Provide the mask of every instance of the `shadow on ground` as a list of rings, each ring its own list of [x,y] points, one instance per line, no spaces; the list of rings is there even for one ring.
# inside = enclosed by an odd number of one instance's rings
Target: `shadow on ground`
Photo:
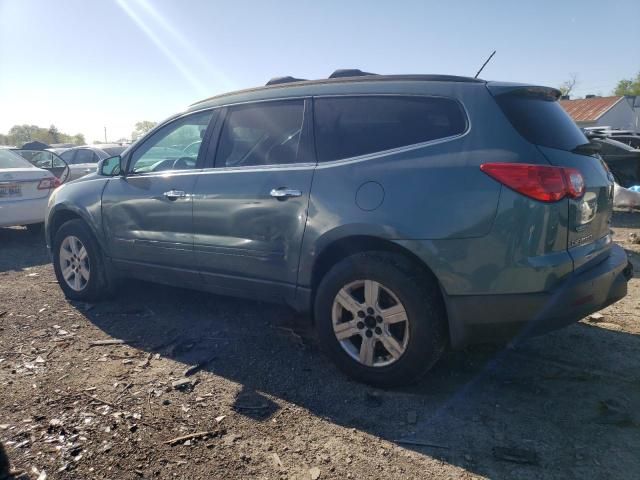
[[[285,399],[307,409],[310,413],[340,425],[355,428],[491,478],[640,478],[640,417],[640,337],[581,323],[555,333],[528,341],[514,350],[480,346],[465,352],[447,354],[431,373],[417,386],[393,391],[378,390],[353,382],[336,370],[318,350],[307,321],[283,307],[261,304],[129,280],[115,301],[94,306],[83,314],[112,337],[124,339],[141,350],[162,354],[190,366],[208,360],[203,369],[243,385],[235,406],[238,412],[259,421],[267,421],[280,408],[271,398]]]
[[[28,268],[47,264],[51,262],[46,246],[44,238],[44,233],[40,234],[33,234],[28,232],[25,228],[19,227],[13,227],[11,228],[0,228],[0,248],[2,251],[0,258],[0,272],[11,271],[19,271]]]

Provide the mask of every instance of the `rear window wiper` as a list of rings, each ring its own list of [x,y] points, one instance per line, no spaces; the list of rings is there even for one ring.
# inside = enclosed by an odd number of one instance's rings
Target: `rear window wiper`
[[[601,148],[600,144],[593,142],[588,142],[590,143],[581,144],[575,147],[571,152],[574,153],[584,155],[592,155],[600,152]]]

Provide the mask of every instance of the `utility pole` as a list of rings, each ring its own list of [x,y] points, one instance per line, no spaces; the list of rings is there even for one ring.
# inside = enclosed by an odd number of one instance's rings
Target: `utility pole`
[[[105,125],[104,130],[104,140],[106,144],[107,142],[107,128]]]

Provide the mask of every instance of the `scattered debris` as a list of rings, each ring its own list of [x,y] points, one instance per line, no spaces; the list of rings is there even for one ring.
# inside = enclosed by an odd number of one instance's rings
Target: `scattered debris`
[[[590,315],[589,314],[588,320],[595,323],[600,322],[606,317],[603,314],[599,313],[594,313]]]
[[[537,465],[539,461],[537,453],[535,451],[518,448],[502,447],[495,446],[492,450],[493,456],[498,460],[521,464]]]
[[[421,446],[435,448],[444,449],[448,449],[451,447],[444,445],[442,445],[418,439],[397,439],[393,442],[400,444],[416,446]]]
[[[236,409],[241,410],[263,410],[268,408],[268,405],[265,403],[254,405],[240,404],[236,403],[233,407]]]
[[[280,326],[276,326],[275,328],[284,332],[288,334],[295,342],[299,347],[305,347],[304,339],[293,329],[288,327]]]
[[[151,359],[153,356],[152,352],[151,354],[150,352],[145,359],[136,366],[139,368],[145,368],[149,366],[150,364]]]
[[[171,385],[173,389],[178,390],[185,392],[189,392],[193,390],[193,389],[198,382],[199,381],[186,378],[183,378],[173,381]]]
[[[631,232],[628,237],[630,243],[635,244],[640,244],[640,236],[639,234],[635,232]]]
[[[191,366],[184,371],[183,376],[186,377],[190,376],[196,373],[205,367],[214,360],[215,360],[216,356],[211,356],[205,360],[195,365]]]
[[[283,468],[283,465],[280,458],[278,454],[274,452],[274,453],[271,454],[271,458],[276,468],[281,469]]]
[[[111,407],[114,408],[116,408],[116,406],[112,403],[105,400],[99,398],[87,392],[81,392],[85,395],[91,399],[95,401]]]
[[[125,341],[121,339],[110,339],[108,340],[101,340],[91,341],[89,344],[90,347],[99,346],[105,346],[118,345],[125,344]]]
[[[184,443],[182,442],[209,437],[215,437],[220,433],[217,431],[202,431],[182,436],[171,439],[162,443],[173,446],[179,443]]]

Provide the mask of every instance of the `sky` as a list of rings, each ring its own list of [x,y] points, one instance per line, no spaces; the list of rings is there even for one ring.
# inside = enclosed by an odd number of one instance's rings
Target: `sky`
[[[576,73],[578,80],[574,95],[610,94],[619,79],[633,77],[640,69],[640,1],[541,0],[529,2],[512,1],[322,0],[252,0],[0,0],[0,133],[5,133],[15,124],[54,125],[67,134],[83,133],[88,141],[104,140],[104,127],[109,141],[130,136],[137,120],[159,121],[199,100],[220,93],[264,84],[271,77],[286,75],[312,79],[325,78],[336,68],[355,68],[378,73],[435,73],[473,76],[493,49],[498,52],[479,77],[491,80],[512,81],[557,86]]]

